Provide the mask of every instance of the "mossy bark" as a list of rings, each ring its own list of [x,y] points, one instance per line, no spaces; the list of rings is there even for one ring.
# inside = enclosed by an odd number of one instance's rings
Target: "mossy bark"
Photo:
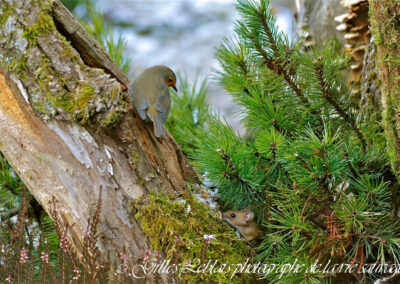
[[[120,253],[124,252],[130,265],[142,262],[150,246],[146,236],[135,216],[137,200],[146,201],[149,191],[176,196],[188,193],[187,183],[196,180],[196,176],[178,146],[170,135],[162,139],[154,137],[152,123],[145,123],[135,114],[130,106],[126,91],[129,81],[111,60],[100,46],[58,0],[30,0],[24,1],[0,0],[0,150],[17,172],[34,196],[48,213],[52,196],[57,200],[57,208],[64,224],[68,226],[71,233],[69,237],[77,252],[81,252],[89,215],[102,189],[102,210],[100,218],[98,246],[105,256],[109,254],[113,263],[120,263]],[[214,219],[209,219],[210,226],[221,221]],[[160,282],[167,281],[165,276]]]
[[[400,4],[398,0],[374,0],[370,2],[370,21],[375,43],[377,47],[377,60],[379,71],[379,77],[382,91],[383,125],[385,130],[387,145],[387,151],[393,170],[398,178],[400,178]]]

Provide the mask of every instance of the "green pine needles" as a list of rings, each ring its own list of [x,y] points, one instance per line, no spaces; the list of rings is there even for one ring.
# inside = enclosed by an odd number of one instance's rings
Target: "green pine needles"
[[[121,69],[125,74],[129,73],[130,60],[126,54],[126,42],[120,34],[116,39],[114,33],[115,35],[114,27],[108,23],[107,23],[103,14],[100,10],[96,8],[94,4],[90,1],[83,1],[88,13],[87,18],[81,19],[81,22],[86,29],[97,41],[107,52],[110,57]]]
[[[241,18],[235,24],[235,36],[224,41],[216,52],[223,70],[216,74],[221,84],[245,110],[244,122],[248,131],[246,138],[238,137],[230,127],[216,118],[207,120],[207,129],[199,135],[199,146],[190,152],[198,169],[217,186],[219,195],[226,208],[242,209],[251,205],[266,233],[258,251],[258,259],[268,264],[297,263],[308,267],[314,263],[348,264],[353,272],[334,278],[334,271],[284,274],[280,280],[275,273],[263,275],[270,281],[284,283],[319,283],[336,279],[338,283],[377,278],[377,273],[363,274],[361,266],[368,263],[386,264],[399,264],[400,252],[400,237],[397,199],[393,193],[397,190],[397,183],[387,160],[380,122],[365,121],[363,113],[358,113],[351,107],[350,90],[344,82],[344,72],[348,69],[349,60],[333,41],[320,49],[305,52],[302,47],[302,38],[289,39],[285,34],[279,31],[268,1],[239,0],[237,6]]]
[[[197,81],[192,84],[190,84],[187,77],[179,74],[178,76],[179,88],[179,94],[173,93],[171,97],[173,107],[171,108],[166,125],[170,133],[173,133],[174,138],[178,143],[181,149],[187,154],[192,154],[192,152],[197,150],[198,146],[201,142],[200,138],[206,124],[210,117],[210,107],[207,100],[207,95],[208,89],[206,80],[199,82]],[[170,92],[174,92],[171,89]]]

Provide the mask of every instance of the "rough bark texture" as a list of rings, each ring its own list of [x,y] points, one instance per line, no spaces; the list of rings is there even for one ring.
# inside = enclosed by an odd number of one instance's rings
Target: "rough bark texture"
[[[400,109],[399,105],[400,97],[400,65],[399,61],[400,47],[400,3],[396,0],[375,0],[370,2],[371,26],[377,48],[377,60],[382,92],[383,124],[385,129],[387,145],[387,151],[395,174],[400,178]]]
[[[376,47],[372,40],[371,41],[366,48],[363,63],[363,67],[362,71],[360,84],[361,102],[361,111],[369,118],[376,120],[381,121],[382,115],[382,93],[378,77],[379,71],[376,62]]]
[[[64,222],[71,231],[71,242],[80,253],[88,218],[102,189],[103,202],[99,230],[99,247],[102,252],[110,252],[112,261],[118,262],[118,252],[126,251],[130,263],[141,261],[147,248],[146,238],[134,217],[135,201],[152,191],[175,194],[186,191],[186,182],[195,178],[194,173],[170,134],[164,139],[158,139],[154,136],[151,124],[144,123],[129,107],[126,90],[129,80],[109,58],[104,51],[61,4],[58,0],[26,0],[22,1],[0,0],[0,150],[23,180],[36,200],[49,212],[49,203],[53,195],[57,201],[57,208]]]
[[[307,45],[311,45],[315,44],[320,45],[330,39],[334,38],[338,39],[341,44],[344,45],[345,41],[343,36],[340,31],[336,30],[337,22],[335,22],[334,18],[341,14],[345,13],[348,9],[341,5],[341,0],[296,0],[297,8],[298,28],[301,33],[307,31],[308,36]]]

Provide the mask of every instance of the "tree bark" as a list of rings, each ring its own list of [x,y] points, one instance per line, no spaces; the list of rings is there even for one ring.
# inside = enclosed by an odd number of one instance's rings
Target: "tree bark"
[[[337,22],[333,19],[348,10],[341,3],[342,0],[296,0],[297,12],[296,11],[298,29],[300,34],[306,32],[307,37],[305,44],[310,46],[315,44],[319,46],[331,39],[336,38],[343,46],[345,42],[342,32],[336,30]]]
[[[400,97],[400,66],[399,62],[400,46],[400,3],[395,0],[374,0],[370,2],[371,26],[377,48],[377,62],[379,70],[379,75],[382,92],[383,124],[385,130],[387,145],[387,151],[394,172],[399,179],[400,175],[400,109],[399,105]]]
[[[82,246],[88,218],[95,205],[101,189],[102,193],[102,210],[100,215],[98,246],[104,255],[110,254],[112,262],[116,263],[120,261],[118,253],[125,250],[129,264],[141,262],[148,247],[146,238],[134,216],[135,202],[140,198],[145,198],[150,191],[162,192],[176,195],[186,191],[186,182],[197,179],[186,159],[170,135],[163,139],[156,138],[153,133],[152,125],[144,122],[132,111],[126,91],[129,80],[111,60],[100,46],[58,0],[35,0],[25,1],[0,0],[0,150],[45,210],[48,212],[53,195],[57,201],[57,208],[63,223],[69,227],[71,242],[78,253],[82,252]]]

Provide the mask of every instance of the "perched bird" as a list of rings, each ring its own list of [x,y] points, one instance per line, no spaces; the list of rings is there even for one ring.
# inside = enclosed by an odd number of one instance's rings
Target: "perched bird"
[[[129,87],[129,93],[131,102],[136,109],[142,119],[146,120],[148,116],[153,122],[154,126],[154,132],[156,137],[160,137],[165,136],[166,131],[163,123],[166,119],[170,110],[170,101],[169,87],[171,87],[177,92],[176,83],[176,76],[172,70],[165,66],[158,65],[146,69]]]

